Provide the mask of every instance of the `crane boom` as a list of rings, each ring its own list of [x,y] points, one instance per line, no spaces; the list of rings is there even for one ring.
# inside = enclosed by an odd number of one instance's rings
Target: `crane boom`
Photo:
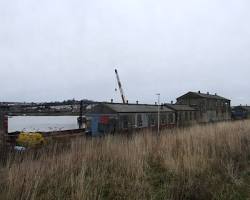
[[[121,82],[119,77],[117,69],[115,69],[116,76],[118,84],[118,85],[120,92],[123,103],[125,104],[127,101],[125,97],[124,92],[122,88]]]

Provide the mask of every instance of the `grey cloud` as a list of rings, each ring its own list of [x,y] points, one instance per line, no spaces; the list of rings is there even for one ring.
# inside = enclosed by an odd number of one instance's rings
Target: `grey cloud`
[[[112,98],[120,102],[120,96],[115,90],[116,85],[114,71],[114,67],[118,68],[127,97],[131,101],[137,101],[151,103],[156,100],[155,93],[161,92],[163,101],[173,100],[184,92],[192,90],[216,92],[232,99],[234,104],[250,104],[249,84],[250,44],[250,14],[248,10],[250,2],[245,0],[232,1],[220,0],[193,0],[189,1],[181,0],[173,1],[159,0],[155,1],[143,0],[112,0],[72,1],[62,0],[48,1],[15,0],[11,1],[0,1],[0,76],[1,92],[0,101],[42,101],[59,100],[71,98],[86,98],[98,100],[108,100]]]

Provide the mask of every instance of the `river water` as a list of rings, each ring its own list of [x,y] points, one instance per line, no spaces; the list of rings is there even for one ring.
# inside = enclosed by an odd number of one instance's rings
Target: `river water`
[[[77,116],[12,116],[14,117],[9,117],[8,122],[8,132],[22,131],[31,132],[41,131],[42,132],[53,131],[66,130],[77,129],[78,127],[77,120]]]

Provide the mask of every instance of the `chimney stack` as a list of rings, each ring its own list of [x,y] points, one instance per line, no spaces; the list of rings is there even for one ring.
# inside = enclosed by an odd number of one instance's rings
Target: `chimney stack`
[[[171,104],[173,104],[173,101],[171,101]]]
[[[139,101],[137,99],[136,104],[139,104]]]
[[[207,92],[207,95],[209,95],[209,92]]]
[[[113,103],[113,99],[111,99],[111,103]]]

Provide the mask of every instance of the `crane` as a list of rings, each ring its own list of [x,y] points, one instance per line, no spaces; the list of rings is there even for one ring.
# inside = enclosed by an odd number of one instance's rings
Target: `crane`
[[[121,96],[122,100],[124,104],[128,102],[127,101],[125,97],[124,92],[122,88],[121,82],[119,77],[117,69],[115,69],[115,72],[118,84]]]

